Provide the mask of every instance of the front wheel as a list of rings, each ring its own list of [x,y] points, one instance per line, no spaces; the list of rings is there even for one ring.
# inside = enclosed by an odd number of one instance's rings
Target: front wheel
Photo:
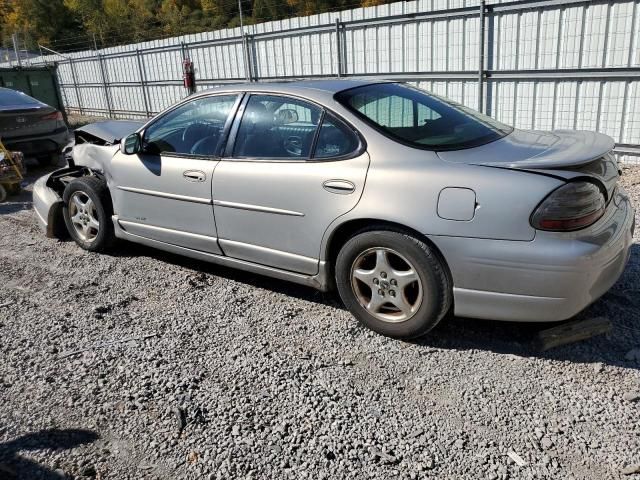
[[[346,306],[363,325],[381,334],[396,338],[409,339],[423,335],[436,326],[451,307],[452,289],[451,280],[443,263],[427,244],[418,238],[400,232],[385,230],[372,230],[357,234],[347,241],[340,251],[336,263],[336,282],[339,293]]]
[[[104,251],[111,247],[115,239],[112,221],[112,208],[107,186],[104,181],[96,177],[81,177],[69,183],[64,192],[63,199],[63,214],[66,226],[71,236],[79,246],[86,250],[93,251]]]

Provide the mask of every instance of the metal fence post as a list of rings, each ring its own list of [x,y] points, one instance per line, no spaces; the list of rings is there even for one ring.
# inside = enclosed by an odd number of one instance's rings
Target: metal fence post
[[[16,60],[19,68],[23,67],[22,66],[20,56],[20,51],[18,43],[18,35],[19,34],[15,33],[12,35],[12,39]]]
[[[83,108],[83,100],[80,91],[75,68],[72,57],[69,57],[69,62],[71,70],[74,89],[76,93],[76,97],[78,102],[78,109],[81,115],[84,115]]]
[[[181,41],[180,47],[181,49],[181,54],[183,62],[188,56],[188,53],[186,45],[184,42],[185,41]]]
[[[113,118],[113,112],[110,98],[110,94],[107,82],[104,68],[102,60],[102,56],[97,52],[97,57],[101,73],[102,81],[104,89],[105,97],[106,102],[109,116],[109,118]]]
[[[139,49],[136,49],[136,56],[138,65],[140,81],[144,103],[146,115],[148,117],[150,117],[150,112],[146,81],[146,74],[144,66],[144,61],[142,57]]]
[[[254,37],[254,35],[247,35],[247,50],[250,64],[249,65],[249,71],[250,77],[252,81],[258,81],[259,77],[258,60],[258,56],[256,44]]]
[[[243,14],[241,0],[238,0],[238,7],[241,33],[243,53],[244,58],[245,74],[247,81],[250,82],[252,81],[251,67],[250,60],[249,48],[248,47],[244,30]]]
[[[480,1],[479,22],[479,58],[478,81],[478,109],[480,112],[484,112],[484,105],[483,101],[484,93],[484,63],[485,41],[484,26],[485,12],[485,0]]]
[[[254,54],[255,50],[255,43],[252,35],[245,35],[244,40],[246,47],[245,53],[246,57],[247,73],[247,78],[250,82],[257,80],[257,67],[255,64],[255,58]]]
[[[337,73],[338,77],[342,77],[343,71],[342,51],[341,32],[341,23],[339,18],[336,18],[336,38],[337,60]]]

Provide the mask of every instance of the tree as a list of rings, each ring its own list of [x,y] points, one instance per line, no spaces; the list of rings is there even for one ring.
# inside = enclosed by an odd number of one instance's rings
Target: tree
[[[27,40],[27,46],[33,48],[39,43],[47,42],[57,37],[76,33],[80,28],[79,22],[75,22],[62,0],[20,0],[4,1],[0,0],[0,28],[5,36],[10,36],[15,33],[21,34],[22,39]]]
[[[272,20],[276,20],[292,16],[293,10],[288,0],[284,5],[282,0],[255,0],[253,5],[252,14],[252,21],[255,23]]]
[[[163,0],[158,13],[157,17],[163,27],[164,33],[171,35],[179,35],[183,33],[186,27],[185,21],[191,11],[188,6],[180,0]]]
[[[158,38],[159,33],[166,35],[178,35],[228,27],[239,26],[238,0],[0,0],[0,35],[5,39],[17,32],[24,38],[31,38],[29,46],[33,47],[38,43],[50,44],[62,51],[66,50],[92,48],[94,35],[99,47]],[[256,23],[296,16],[302,16],[354,7],[354,0],[240,0],[246,23]],[[386,0],[360,0],[361,6],[371,6],[386,3]]]
[[[84,30],[90,35],[98,35],[109,28],[109,24],[103,8],[103,4],[102,0],[64,0],[65,5],[81,22],[84,27]]]

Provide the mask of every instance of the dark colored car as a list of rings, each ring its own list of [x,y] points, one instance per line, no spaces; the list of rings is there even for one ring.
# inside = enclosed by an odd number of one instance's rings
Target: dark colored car
[[[50,163],[58,155],[69,140],[69,133],[61,112],[46,104],[21,92],[5,88],[0,88],[0,139],[9,150],[21,151],[27,156],[34,156],[43,164]]]

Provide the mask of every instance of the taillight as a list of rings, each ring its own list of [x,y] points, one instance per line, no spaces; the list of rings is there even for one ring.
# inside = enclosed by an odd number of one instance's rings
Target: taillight
[[[55,112],[45,115],[41,117],[41,120],[50,120],[63,121],[63,117],[61,112],[59,111],[55,111]]]
[[[531,225],[537,229],[551,231],[570,231],[584,228],[596,222],[604,213],[606,205],[605,198],[598,185],[587,181],[573,181],[558,188],[545,198],[533,213],[531,217]]]

